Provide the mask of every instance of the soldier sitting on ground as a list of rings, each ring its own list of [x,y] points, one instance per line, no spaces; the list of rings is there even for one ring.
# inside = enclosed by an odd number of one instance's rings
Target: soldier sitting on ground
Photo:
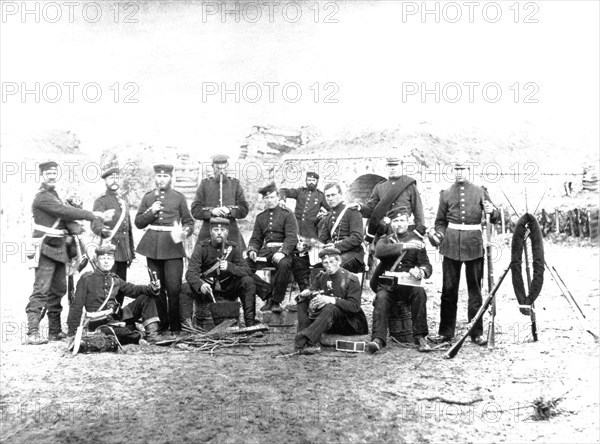
[[[313,354],[321,351],[319,344],[322,334],[327,333],[346,335],[359,335],[368,333],[368,326],[366,317],[361,307],[361,297],[362,291],[360,283],[357,277],[341,267],[341,254],[339,250],[334,248],[323,250],[319,253],[324,269],[317,277],[314,288],[304,290],[297,298],[298,302],[298,332],[295,337],[293,346],[281,349],[279,354],[289,354],[293,353],[306,354]]]
[[[156,342],[158,335],[159,319],[155,299],[160,289],[160,282],[147,285],[135,285],[124,281],[116,274],[110,271],[114,265],[116,247],[112,244],[104,244],[96,248],[96,266],[94,271],[85,273],[79,279],[73,304],[70,306],[67,323],[69,336],[74,336],[81,321],[82,311],[85,307],[86,312],[90,314],[96,312],[108,310],[113,312],[105,317],[106,325],[121,321],[130,327],[113,326],[112,329],[122,343],[137,343],[142,336],[133,335],[134,339],[127,341],[135,330],[135,322],[142,322],[148,342]],[[121,308],[117,302],[125,297],[136,299],[128,304]]]

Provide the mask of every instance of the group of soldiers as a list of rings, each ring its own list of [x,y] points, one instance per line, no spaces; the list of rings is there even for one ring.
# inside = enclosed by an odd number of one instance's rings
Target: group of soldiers
[[[468,181],[468,159],[461,156],[454,161],[455,183],[441,192],[435,226],[426,231],[422,203],[415,179],[402,174],[402,161],[397,157],[387,157],[388,179],[376,184],[367,203],[346,203],[339,183],[326,183],[323,191],[318,190],[319,174],[307,171],[305,187],[279,189],[271,182],[259,190],[265,209],[257,215],[247,247],[236,221],[248,216],[249,206],[239,179],[227,176],[228,158],[223,154],[212,158],[213,176],[201,180],[190,210],[184,195],[173,189],[173,165],[155,165],[155,188],[144,195],[133,223],[145,232],[135,250],[128,202],[119,192],[119,168],[109,164],[102,173],[107,191],[95,200],[92,212],[62,202],[55,189],[59,166],[53,161],[40,164],[42,184],[32,203],[36,259],[34,288],[26,308],[28,323],[27,344],[46,343],[38,331],[41,318],[48,313],[49,340],[60,340],[73,335],[87,314],[107,313],[107,319],[132,328],[139,321],[145,329],[145,341],[154,342],[162,335],[179,335],[183,324],[193,324],[193,304],[241,299],[246,328],[256,324],[256,296],[265,302],[260,310],[279,313],[285,309],[298,311],[298,331],[290,350],[307,354],[318,352],[321,335],[326,332],[348,335],[368,333],[367,319],[361,307],[362,284],[355,274],[364,272],[366,251],[379,260],[369,284],[375,293],[372,332],[367,350],[373,354],[386,346],[390,306],[400,301],[410,305],[414,338],[419,350],[427,351],[430,343],[450,342],[455,332],[459,281],[462,264],[466,266],[469,320],[474,317],[482,303],[483,258],[482,215],[488,213],[493,224],[500,216],[485,189]],[[69,310],[67,336],[60,326],[61,300],[66,291],[67,266],[73,255],[69,244],[82,230],[79,220],[90,220],[93,233],[99,237],[92,270],[81,275]],[[420,282],[432,275],[432,267],[425,248],[425,238],[444,255],[439,335],[429,337],[426,307],[427,296]],[[136,254],[145,256],[153,279],[150,285],[127,284],[127,270]],[[182,241],[194,232],[194,218],[203,222],[184,277],[191,291],[181,293],[186,252]],[[300,290],[295,303],[282,306],[292,274]],[[475,344],[485,345],[481,321],[470,337]],[[320,245],[319,263],[311,263],[307,244]],[[274,271],[268,283],[256,274],[257,270],[267,268]],[[287,199],[296,199],[294,214],[287,208]],[[135,299],[124,307],[124,297]]]

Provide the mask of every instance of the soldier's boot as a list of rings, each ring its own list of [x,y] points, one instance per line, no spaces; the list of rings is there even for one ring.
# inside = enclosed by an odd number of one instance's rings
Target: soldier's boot
[[[153,344],[159,341],[159,333],[158,335],[159,327],[159,323],[157,322],[153,322],[145,326],[146,337],[145,339],[148,343]]]
[[[46,344],[48,341],[42,338],[39,333],[39,325],[40,319],[38,313],[27,312],[28,324],[28,331],[26,340],[24,344],[31,345],[37,345]]]
[[[67,336],[62,330],[60,319],[60,313],[54,313],[47,313],[48,317],[49,329],[49,333],[48,337],[49,341],[59,341],[63,339],[67,338]]]
[[[244,318],[244,323],[246,327],[250,327],[255,325],[259,323],[256,319],[256,306],[255,297],[253,294],[252,297],[242,297],[243,312]]]

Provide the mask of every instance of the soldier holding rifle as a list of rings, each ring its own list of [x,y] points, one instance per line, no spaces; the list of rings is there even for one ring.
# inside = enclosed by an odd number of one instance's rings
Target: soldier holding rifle
[[[242,256],[242,248],[236,243],[228,240],[230,221],[224,218],[211,218],[210,222],[211,234],[211,239],[199,241],[195,246],[186,275],[186,280],[190,285],[193,295],[183,294],[181,301],[181,314],[182,322],[191,324],[194,298],[202,299],[207,302],[221,298],[235,300],[239,297],[243,305],[245,327],[250,327],[258,323],[255,318],[255,296],[256,290],[252,273]]]
[[[482,211],[490,216],[491,223],[496,223],[501,214],[494,206],[486,189],[469,181],[469,159],[465,154],[459,153],[453,162],[455,183],[449,188],[440,192],[440,199],[434,228],[429,231],[429,238],[433,246],[439,246],[439,251],[443,258],[443,283],[442,287],[439,335],[429,339],[435,343],[449,342],[454,336],[455,332],[460,273],[463,263],[465,264],[468,293],[468,318],[469,322],[477,313],[482,304],[481,290],[484,270],[484,251],[482,231]],[[478,345],[486,345],[487,341],[483,335],[483,323],[481,318],[476,324],[471,334],[471,341]]]
[[[246,245],[237,224],[236,219],[242,219],[247,216],[249,209],[242,187],[238,179],[227,176],[228,156],[220,154],[212,157],[213,177],[203,179],[196,192],[195,199],[191,206],[191,212],[194,218],[203,221],[197,241],[209,240],[211,236],[210,231],[210,218],[215,217],[227,218],[229,222],[229,239],[237,244],[244,250]]]

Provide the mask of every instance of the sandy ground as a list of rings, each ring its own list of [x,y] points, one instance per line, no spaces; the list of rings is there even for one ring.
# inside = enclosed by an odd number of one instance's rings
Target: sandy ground
[[[289,343],[289,336],[270,334],[263,339],[274,344],[270,347],[236,348],[211,354],[171,348],[126,346],[126,354],[63,355],[66,343],[54,343],[36,347],[23,345],[25,308],[33,273],[9,262],[2,274],[13,278],[2,283],[1,424],[3,442],[177,442],[200,441],[223,442],[313,442],[599,442],[599,346],[585,333],[548,273],[538,304],[539,343],[531,342],[528,319],[519,314],[509,278],[499,291],[497,348],[492,351],[467,342],[454,360],[444,360],[442,351],[422,355],[412,348],[392,345],[379,355],[349,355],[329,350],[318,356],[296,356],[274,360],[271,355],[282,345]],[[598,249],[546,245],[547,260],[559,271],[597,332],[599,315]],[[435,334],[438,316],[442,266],[438,263],[427,286],[430,329]],[[558,404],[561,414],[548,421],[531,421],[531,402],[538,397],[565,398]],[[466,327],[466,294],[462,290],[459,308],[459,329]],[[147,276],[140,262],[130,271],[133,282],[145,282]],[[365,290],[363,307],[370,316],[373,293]],[[498,276],[508,260],[508,250],[504,250],[496,266]],[[470,405],[449,404],[434,397],[456,402],[474,402]]]

